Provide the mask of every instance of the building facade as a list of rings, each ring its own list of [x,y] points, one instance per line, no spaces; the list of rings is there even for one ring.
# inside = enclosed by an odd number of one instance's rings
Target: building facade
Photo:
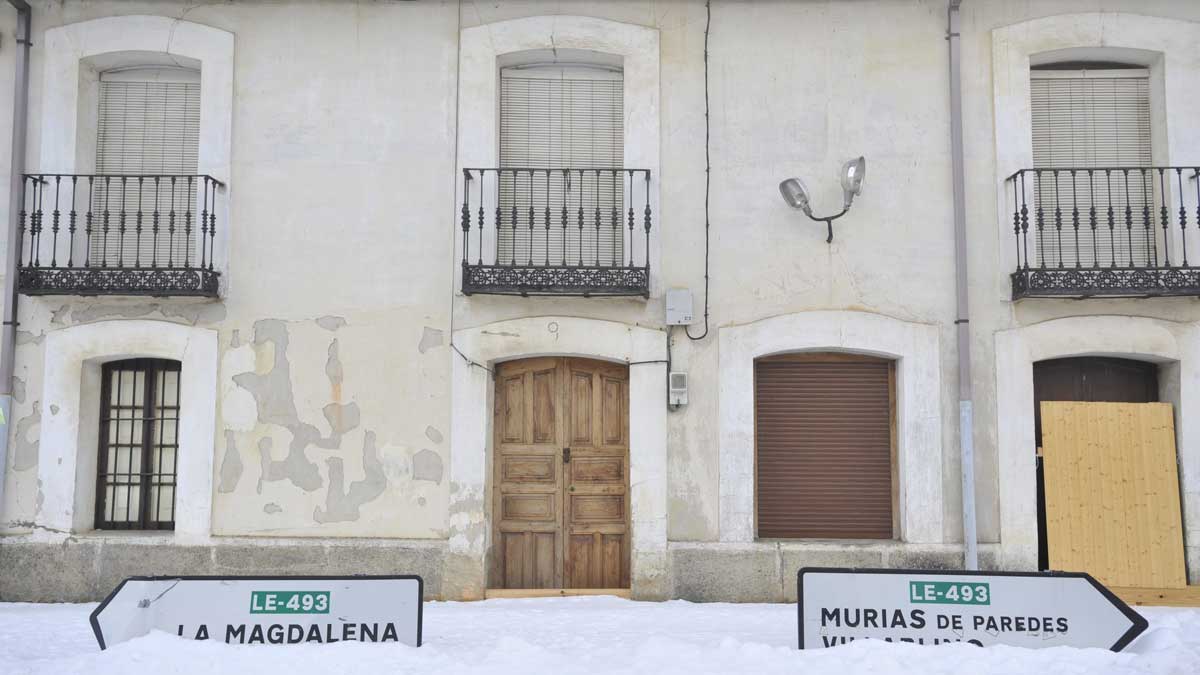
[[[473,600],[493,589],[628,588],[634,598],[757,601],[794,600],[799,566],[961,568],[964,560],[958,329],[950,58],[946,0],[573,2],[34,2],[32,8],[27,148],[23,166],[0,165],[5,178],[21,173],[18,263],[15,364],[0,517],[0,599],[93,601],[132,574],[421,574],[432,597]],[[1199,125],[1200,5],[1182,0],[964,1],[959,14],[970,387],[973,394],[973,497],[980,566],[1023,571],[1041,566],[1040,400],[1154,401],[1172,404],[1186,570],[1200,576],[1200,421],[1190,420],[1200,382],[1200,263]],[[841,162],[862,154],[870,167],[861,194],[830,229],[786,205],[776,185],[792,174],[806,178],[816,213],[837,211]],[[5,9],[0,38],[0,92],[15,88],[17,13]],[[668,290],[691,290],[691,325],[667,325]],[[0,104],[0,157],[14,144],[10,106]],[[8,213],[19,193],[2,192],[0,211]]]

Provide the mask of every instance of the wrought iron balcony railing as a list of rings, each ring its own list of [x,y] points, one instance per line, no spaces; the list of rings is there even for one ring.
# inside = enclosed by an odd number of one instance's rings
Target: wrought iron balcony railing
[[[1192,249],[1199,237],[1195,233],[1188,242],[1189,228],[1200,224],[1200,183],[1197,179],[1197,167],[1126,167],[1027,169],[1016,172],[1005,181],[1010,188],[1018,269],[1011,275],[1013,299],[1036,297],[1115,297],[1200,296],[1200,268],[1191,265],[1200,259]]]
[[[213,257],[217,226],[217,193],[225,184],[207,175],[28,174],[24,176],[25,204],[19,215],[22,247],[18,273],[18,291],[30,295],[128,295],[217,297],[219,272],[214,269]]]
[[[643,169],[595,168],[495,168],[491,169],[464,169],[463,201],[461,210],[462,248],[462,290],[464,294],[623,296],[649,296],[650,239],[652,216],[649,195],[651,171]]]

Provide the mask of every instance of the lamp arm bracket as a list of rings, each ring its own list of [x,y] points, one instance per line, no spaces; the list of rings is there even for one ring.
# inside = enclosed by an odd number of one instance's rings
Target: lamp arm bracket
[[[844,215],[848,212],[849,207],[847,206],[837,213],[829,216],[815,216],[811,214],[806,214],[809,218],[815,222],[826,222],[828,234],[826,242],[831,243],[833,238],[832,221],[837,219]]]

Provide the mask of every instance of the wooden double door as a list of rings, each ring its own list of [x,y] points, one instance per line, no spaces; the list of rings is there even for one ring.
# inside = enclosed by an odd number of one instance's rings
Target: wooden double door
[[[497,367],[495,386],[491,580],[490,587],[514,589],[571,588],[628,588],[630,557],[629,492],[629,423],[628,366],[579,358],[541,357],[502,363]]]

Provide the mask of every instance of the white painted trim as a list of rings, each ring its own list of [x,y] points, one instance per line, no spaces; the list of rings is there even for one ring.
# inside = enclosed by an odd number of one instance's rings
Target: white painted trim
[[[1033,364],[1038,361],[1073,356],[1101,355],[1180,364],[1176,436],[1185,511],[1199,514],[1200,504],[1200,422],[1182,412],[1200,407],[1200,334],[1195,326],[1149,318],[1125,316],[1087,316],[1062,318],[999,332],[995,335],[998,474],[998,489],[1000,509],[1000,564],[1003,569],[1037,569],[1036,493]],[[1185,522],[1186,540],[1192,548],[1200,544],[1200,523]]]
[[[762,356],[795,351],[849,351],[897,359],[897,430],[901,540],[910,543],[943,543],[941,384],[939,334],[937,326],[909,322],[877,314],[849,311],[815,311],[782,315],[739,326],[723,327],[719,329],[719,498],[721,542],[754,542],[754,360]]]
[[[633,582],[634,595],[640,597],[665,593],[667,530],[667,449],[665,334],[661,331],[609,321],[560,316],[547,316],[493,322],[482,326],[455,330],[451,342],[468,358],[491,369],[499,361],[545,355],[579,356],[622,362],[653,361],[630,366],[630,467]],[[490,532],[486,520],[491,446],[492,374],[454,354],[452,372],[449,553],[474,561],[480,584],[484,583],[484,566]]]
[[[99,407],[98,385],[100,364],[111,360],[142,357],[171,359],[181,361],[181,374],[179,438],[175,541],[205,539],[210,534],[211,520],[218,358],[218,331],[166,322],[143,320],[117,320],[78,325],[47,333],[45,342],[42,411],[38,465],[40,497],[36,521],[41,528],[62,533],[91,530],[95,479],[94,468],[96,430],[88,425],[95,420]]]
[[[650,203],[653,214],[659,214],[660,141],[660,81],[659,31],[653,28],[591,17],[557,15],[528,17],[465,28],[460,35],[457,176],[462,177],[462,168],[489,168],[498,166],[498,94],[499,60],[506,56],[529,50],[570,49],[587,50],[621,57],[624,76],[624,167],[651,170]],[[651,230],[650,243],[651,296],[661,295],[661,232]],[[461,256],[463,232],[456,227],[455,253]],[[456,204],[463,202],[463,187],[461,178],[456,183]],[[461,278],[456,277],[455,289],[461,293]],[[655,228],[660,228],[661,218],[656,215]],[[489,248],[484,251],[485,260],[493,251]],[[483,244],[494,248],[494,241]]]
[[[189,67],[199,66],[201,87],[198,173],[211,175],[227,185],[224,199],[218,199],[217,225],[228,233],[231,192],[230,188],[234,61],[234,35],[228,31],[172,17],[143,15],[106,17],[54,27],[45,31],[41,51],[44,67],[40,128],[41,144],[38,171],[49,173],[88,173],[92,167],[92,160],[80,156],[82,146],[94,131],[79,126],[83,112],[94,120],[95,112],[80,109],[95,102],[81,101],[81,77],[94,63],[103,65],[147,63],[158,66],[164,55]],[[216,240],[215,261],[223,271],[227,269],[229,236],[219,236]]]
[[[1001,269],[1006,274],[1016,266],[1016,252],[1012,244],[1012,194],[1003,181],[1017,170],[1032,167],[1030,68],[1032,62],[1044,62],[1049,55],[1069,59],[1078,54],[1093,58],[1101,57],[1147,66],[1150,70],[1153,159],[1159,165],[1190,164],[1200,160],[1189,152],[1200,146],[1200,126],[1195,125],[1195,45],[1200,43],[1200,23],[1182,20],[1114,12],[1093,12],[1044,17],[992,30],[993,93],[998,222],[1001,246]],[[1170,250],[1180,251],[1177,234]]]

